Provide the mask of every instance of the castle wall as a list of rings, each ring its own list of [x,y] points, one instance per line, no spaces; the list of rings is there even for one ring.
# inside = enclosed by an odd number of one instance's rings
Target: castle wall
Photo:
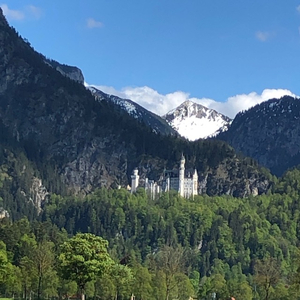
[[[146,178],[145,183],[145,190],[149,192],[154,200],[154,197],[162,191],[167,192],[171,190],[177,191],[182,197],[189,198],[193,196],[198,194],[198,177],[196,169],[191,177],[189,174],[187,178],[185,175],[185,160],[183,155],[180,162],[180,166],[178,174],[176,177],[170,177],[171,174],[177,173],[176,171],[172,172],[168,171],[169,173],[164,174],[165,178],[158,183],[153,181]],[[131,188],[131,192],[135,192],[139,184],[139,178],[138,171],[139,170],[135,169],[131,177],[132,181]]]

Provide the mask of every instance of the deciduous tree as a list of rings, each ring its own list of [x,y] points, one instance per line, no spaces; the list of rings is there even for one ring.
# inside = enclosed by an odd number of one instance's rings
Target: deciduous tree
[[[74,280],[77,284],[82,296],[82,300],[85,300],[84,291],[86,283],[93,280],[98,276],[101,276],[105,271],[113,262],[107,251],[108,243],[107,241],[100,237],[92,234],[86,234],[80,233],[63,243],[61,249],[61,253],[59,257],[61,274],[64,279]]]
[[[280,278],[280,266],[278,262],[278,261],[271,257],[263,259],[257,261],[254,268],[255,272],[254,280],[260,288],[261,292],[262,290],[263,297],[262,299],[266,300],[270,300],[271,289],[279,282]]]

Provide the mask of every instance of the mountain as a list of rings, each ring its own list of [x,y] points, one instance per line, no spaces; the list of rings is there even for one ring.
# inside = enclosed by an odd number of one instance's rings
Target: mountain
[[[246,111],[238,113],[227,131],[219,134],[217,138],[226,141],[234,147],[238,151],[257,160],[262,165],[270,169],[272,173],[280,176],[288,169],[300,164],[300,99],[287,96],[277,99],[271,99],[255,106]]]
[[[84,84],[84,77],[82,72],[79,68],[75,66],[71,66],[63,64],[51,59],[47,59],[46,58],[45,63],[47,63],[62,74],[63,75],[82,84]]]
[[[164,135],[175,135],[177,134],[175,130],[162,118],[155,114],[149,111],[138,104],[128,99],[123,99],[113,95],[109,95],[103,92],[92,86],[86,87],[89,89],[98,101],[104,100],[108,101],[108,100],[118,106],[132,117],[137,120],[144,123],[145,125],[150,127],[154,131],[152,132],[160,133]]]
[[[130,114],[120,106],[121,101],[125,106],[131,102],[123,102],[115,97],[99,92],[100,96],[96,97],[79,82],[70,78],[67,71],[63,73],[48,62],[43,55],[33,50],[29,43],[18,34],[15,29],[11,28],[0,10],[0,129],[0,145],[3,149],[3,153],[12,153],[17,159],[15,163],[9,154],[3,156],[0,162],[0,176],[17,179],[11,181],[13,192],[9,207],[3,207],[10,212],[16,209],[16,197],[29,195],[23,200],[34,202],[37,207],[42,205],[47,193],[78,195],[85,194],[102,187],[126,187],[130,181],[130,177],[134,168],[138,167],[142,177],[157,180],[165,169],[176,168],[183,152],[185,156],[187,168],[197,168],[199,176],[200,192],[212,195],[227,194],[242,197],[251,194],[266,193],[272,184],[272,176],[250,159],[239,155],[225,142],[214,140],[190,142],[170,134],[164,135],[145,124],[142,118],[137,118]],[[44,199],[36,198],[35,186],[41,191],[40,196]],[[159,119],[150,114],[148,118],[152,118],[159,123]],[[42,192],[44,186],[47,192]],[[29,196],[31,190],[33,195]]]
[[[180,134],[180,135],[192,141],[202,138],[206,138],[215,134],[216,131],[227,126],[231,122],[230,118],[219,113],[214,110],[205,107],[201,105],[188,100],[183,103],[179,106],[162,117]]]

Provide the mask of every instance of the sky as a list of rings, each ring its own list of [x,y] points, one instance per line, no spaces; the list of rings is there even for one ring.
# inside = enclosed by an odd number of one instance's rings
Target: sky
[[[61,63],[76,66],[82,70],[86,83],[98,87],[105,92],[133,100],[161,116],[188,99],[214,109],[233,118],[238,111],[244,110],[260,102],[285,95],[300,95],[300,0],[127,0],[65,0],[61,1],[19,0],[0,0],[0,5],[9,23],[39,52]]]

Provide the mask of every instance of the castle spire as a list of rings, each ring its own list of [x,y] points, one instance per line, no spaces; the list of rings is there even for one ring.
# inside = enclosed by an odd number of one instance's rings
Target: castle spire
[[[179,178],[179,191],[178,191],[181,196],[184,197],[184,181],[185,165],[185,158],[182,152],[181,162],[180,160]]]

